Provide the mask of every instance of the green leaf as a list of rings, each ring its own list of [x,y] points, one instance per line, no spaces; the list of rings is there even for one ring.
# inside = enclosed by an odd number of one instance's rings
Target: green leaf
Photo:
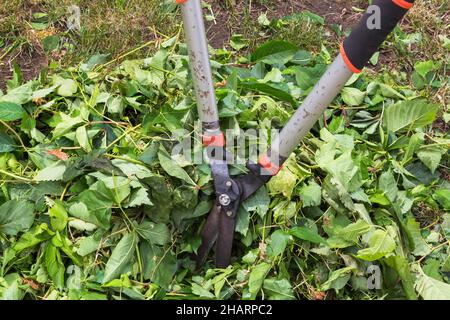
[[[68,218],[68,214],[62,203],[60,201],[56,201],[54,207],[50,208],[49,213],[51,225],[55,231],[60,231],[64,230],[67,224]]]
[[[64,79],[58,76],[57,76],[54,81],[54,85],[58,85],[57,92],[58,95],[65,97],[71,97],[78,91],[78,87],[76,82],[74,80],[70,79]]]
[[[144,205],[153,205],[148,195],[146,188],[142,187],[143,188],[139,188],[132,191],[129,202],[123,206],[126,208],[136,207]]]
[[[343,288],[347,283],[350,279],[351,275],[352,270],[353,271],[354,267],[350,266],[344,268],[332,271],[329,276],[327,281],[320,286],[321,290],[324,291],[331,289],[335,289],[336,293],[337,292]]]
[[[436,280],[442,281],[444,279],[443,278],[440,272],[441,266],[441,261],[438,259],[428,258],[422,268],[423,271],[426,275],[431,277]]]
[[[263,13],[259,15],[258,19],[258,23],[263,26],[268,26],[270,25],[270,21],[267,16],[267,13]]]
[[[423,238],[420,231],[420,224],[415,220],[413,216],[409,215],[406,221],[406,228],[410,242],[411,249],[413,254],[417,256],[424,256],[430,253],[431,248],[426,242]]]
[[[215,295],[198,284],[196,283],[192,283],[191,287],[192,291],[192,293],[200,297],[201,298],[214,299],[215,297]]]
[[[115,279],[107,283],[102,285],[102,287],[110,287],[127,288],[131,288],[132,286],[132,284],[128,276],[129,275],[121,275],[120,279]]]
[[[111,55],[107,54],[98,54],[91,56],[86,63],[82,63],[80,67],[81,70],[85,72],[88,72],[93,70],[94,68],[95,67],[104,63],[107,62],[108,58]]]
[[[92,146],[91,146],[87,131],[85,126],[80,126],[82,127],[78,127],[76,131],[76,138],[78,142],[79,145],[88,153],[92,151]]]
[[[271,239],[270,246],[271,251],[269,256],[274,257],[280,255],[285,251],[286,247],[289,242],[291,238],[290,235],[281,230],[278,230],[271,234],[270,241]]]
[[[114,113],[118,114],[122,114],[125,107],[124,101],[122,97],[120,96],[112,96],[107,100],[106,104],[108,112],[114,114]]]
[[[263,288],[265,293],[268,297],[269,300],[295,300],[295,296],[293,291],[292,286],[288,280],[284,279],[278,280],[274,278],[269,279],[265,279],[263,284]]]
[[[255,62],[259,61],[263,59],[268,59],[269,57],[279,53],[287,51],[295,50],[299,49],[295,45],[289,42],[281,40],[273,40],[265,43],[256,49],[252,55],[251,56],[251,62]]]
[[[38,90],[34,91],[32,95],[32,99],[38,99],[47,97],[50,94],[54,92],[57,87],[58,86],[51,86],[53,87],[45,88]]]
[[[433,197],[434,199],[439,202],[443,209],[444,208],[446,210],[450,210],[450,189],[438,189],[434,192]]]
[[[7,95],[0,96],[0,103],[7,102],[8,102],[19,105],[23,105],[30,101],[32,97],[34,84],[31,80],[30,82],[18,87],[8,91]]]
[[[25,200],[11,200],[4,203],[0,206],[0,233],[8,235],[16,235],[20,232],[28,229],[32,226],[34,219],[34,206],[32,203]]]
[[[343,239],[344,241],[348,241],[354,244],[358,243],[360,237],[371,230],[372,226],[365,221],[360,219],[344,227],[337,226],[335,231],[333,229],[333,238],[337,237]]]
[[[133,259],[136,247],[137,239],[136,234],[125,234],[114,249],[106,265],[104,277],[102,283],[106,283],[114,279],[119,277],[125,270],[129,262]]]
[[[443,148],[439,146],[435,145],[425,145],[427,146],[422,146],[417,153],[417,156],[433,174],[435,172],[440,162],[441,162],[442,156],[448,152],[448,148]]]
[[[66,170],[66,166],[63,161],[57,161],[52,165],[47,167],[42,170],[39,171],[35,177],[34,180],[39,181],[61,181],[63,178],[64,173]]]
[[[379,183],[378,188],[382,191],[384,196],[385,196],[389,199],[391,203],[395,203],[394,202],[397,197],[398,190],[397,183],[393,174],[391,170],[390,169],[387,171],[382,173],[379,179]]]
[[[286,198],[290,198],[297,182],[297,175],[290,170],[286,164],[279,173],[271,179],[267,185],[270,194],[283,194]]]
[[[424,61],[416,63],[414,66],[415,71],[419,73],[422,77],[425,77],[429,72],[434,70],[435,68],[434,62],[431,60],[427,60],[429,61]]]
[[[322,190],[320,186],[314,181],[313,181],[307,186],[305,186],[300,189],[299,194],[300,194],[300,198],[302,201],[302,207],[312,207],[321,205]]]
[[[349,106],[358,106],[362,104],[364,100],[366,94],[358,89],[350,87],[346,87],[344,88],[343,88],[341,93],[343,101]]]
[[[377,193],[369,196],[369,199],[371,203],[375,203],[379,204],[383,206],[387,206],[391,204],[390,200],[383,194]]]
[[[145,241],[141,245],[141,256],[143,257],[144,271],[144,278],[149,279],[158,285],[162,287],[167,289],[172,281],[173,277],[177,270],[178,263],[175,255],[171,251],[151,244]]]
[[[316,153],[315,158],[319,166],[331,175],[330,182],[336,186],[341,200],[344,195],[358,190],[362,185],[364,183],[360,165],[358,163],[352,156],[352,152],[354,148],[354,144],[353,137],[346,135],[331,135],[326,129],[321,129],[321,139],[328,142],[323,144]],[[325,189],[323,185],[321,189]]]
[[[12,273],[7,275],[0,279],[0,300],[20,300],[24,298],[25,293],[22,289],[22,279],[20,275],[16,273]]]
[[[49,239],[54,236],[54,232],[50,230],[47,224],[43,223],[23,234],[15,244],[14,243],[13,249],[18,253],[23,250],[33,247]]]
[[[139,235],[148,241],[153,244],[160,245],[164,245],[170,242],[171,238],[169,229],[166,225],[162,223],[156,224],[149,221],[145,221],[139,225],[136,225],[136,230]]]
[[[413,156],[417,150],[423,142],[423,134],[419,133],[414,133],[411,137],[407,147],[405,150],[404,158],[403,159],[402,164],[405,164],[409,162],[413,157]]]
[[[300,239],[303,240],[318,244],[326,244],[326,240],[315,231],[309,228],[305,227],[294,227],[288,232],[295,237]]]
[[[255,300],[263,284],[263,282],[271,267],[269,263],[262,262],[254,267],[250,273],[248,285],[250,295],[250,299]]]
[[[374,261],[379,259],[391,253],[396,248],[396,244],[394,240],[386,231],[382,230],[375,230],[371,235],[369,241],[369,247],[364,249],[359,250],[357,254],[357,258],[368,261]]]
[[[25,111],[22,107],[21,105],[15,103],[9,102],[0,102],[0,120],[5,121],[13,121],[21,119]]]
[[[386,108],[383,117],[383,124],[388,131],[395,132],[400,132],[413,130],[413,129],[425,126],[432,123],[436,117],[439,106],[434,104],[430,104],[424,100],[417,100],[400,102]]]
[[[256,212],[262,219],[266,215],[269,209],[270,202],[270,198],[266,188],[267,187],[263,186],[257,190],[254,194],[245,201],[242,204],[245,209],[250,212]]]
[[[72,243],[67,237],[62,235],[57,232],[55,236],[52,239],[52,243],[57,246],[71,259],[74,264],[78,266],[82,266],[82,263],[81,258],[75,251]]]
[[[326,65],[318,64],[313,67],[307,67],[301,66],[295,68],[295,75],[296,81],[298,85],[301,89],[306,91],[314,86],[326,70]]]
[[[15,144],[12,138],[8,135],[4,133],[0,132],[0,153],[7,153],[15,150],[14,144],[15,146]]]
[[[280,70],[281,69],[276,68],[272,68],[272,70],[265,75],[264,79],[260,80],[261,83],[265,83],[270,82],[279,83],[284,81],[284,79],[283,75]]]
[[[248,46],[248,42],[244,37],[244,36],[240,34],[235,34],[237,35],[233,35],[230,40],[230,45],[234,50],[239,51],[243,49]]]
[[[397,272],[399,276],[402,281],[402,285],[407,298],[411,300],[417,300],[417,296],[416,292],[414,288],[414,284],[415,278],[412,273],[408,262],[405,257],[399,255],[395,255],[384,259],[383,261]]]
[[[47,37],[42,40],[43,49],[48,53],[49,53],[54,50],[57,50],[59,46],[61,40],[59,36],[53,35]]]
[[[428,276],[422,272],[418,276],[415,285],[415,287],[419,295],[425,300],[450,300],[450,284],[445,283],[432,278]]]
[[[244,208],[246,207],[241,206],[238,211],[236,223],[235,232],[239,233],[245,237],[247,234],[249,229],[250,217],[250,213],[249,211]]]
[[[121,159],[115,159],[111,161],[113,165],[121,170],[127,177],[131,177],[135,176],[139,179],[143,179],[151,177],[154,175],[148,168],[143,165],[133,163],[129,161]]]
[[[48,242],[44,254],[44,263],[48,274],[53,281],[54,285],[59,289],[62,290],[64,286],[65,267],[62,261],[61,255],[59,249],[50,242]]]
[[[177,163],[175,162],[162,145],[161,144],[158,154],[158,158],[160,162],[160,164],[167,174],[182,180],[191,185],[196,186],[196,184],[183,168]]]
[[[272,97],[289,103],[294,107],[297,103],[290,93],[280,89],[274,85],[271,85],[267,83],[262,83],[254,81],[244,81],[239,83],[239,86],[244,89],[263,93]]]
[[[84,122],[83,118],[80,116],[72,117],[62,112],[61,111],[58,115],[62,118],[58,122],[54,130],[53,131],[53,139],[59,138],[71,130],[73,127],[78,125]]]
[[[99,237],[96,233],[91,236],[87,237],[84,237],[77,241],[75,251],[77,254],[83,257],[97,251],[101,244],[101,237]]]
[[[75,197],[69,208],[70,215],[82,220],[88,222],[105,229],[109,228],[110,225],[111,209],[113,203],[110,199],[99,193],[95,191],[91,190],[85,190]]]
[[[130,179],[120,176],[107,176],[103,174],[99,173],[95,173],[91,174],[96,176],[100,179],[95,184],[91,186],[91,189],[96,191],[104,197],[112,201],[117,204],[121,204],[126,199],[127,199],[131,192]]]

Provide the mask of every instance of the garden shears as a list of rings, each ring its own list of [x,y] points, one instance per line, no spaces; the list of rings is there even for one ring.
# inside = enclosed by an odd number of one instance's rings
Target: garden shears
[[[215,262],[217,267],[224,268],[230,264],[236,219],[240,205],[281,170],[282,165],[319,118],[336,97],[354,73],[360,73],[366,64],[402,18],[413,5],[414,0],[374,0],[370,10],[363,15],[361,20],[353,29],[351,33],[340,45],[340,53],[332,63],[271,145],[267,152],[260,157],[258,163],[247,162],[248,173],[237,177],[231,177],[228,168],[225,138],[220,126],[213,79],[201,4],[201,0],[175,0],[181,7],[191,69],[199,116],[202,123],[202,140],[207,152],[214,182],[216,200],[204,226],[201,236],[202,242],[195,259],[200,266],[205,262],[209,252],[215,244]],[[378,26],[373,23],[374,14],[378,14],[380,21]]]

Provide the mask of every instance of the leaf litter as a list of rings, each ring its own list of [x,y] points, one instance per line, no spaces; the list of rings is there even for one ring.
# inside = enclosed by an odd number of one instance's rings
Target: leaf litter
[[[93,57],[89,63],[23,84],[10,82],[6,93],[0,95],[0,251],[1,255],[0,296],[5,299],[260,299],[394,299],[399,298],[447,299],[450,294],[450,200],[449,181],[442,178],[441,171],[447,168],[449,140],[447,132],[435,131],[430,127],[442,107],[428,101],[424,90],[411,90],[396,77],[361,75],[352,80],[291,156],[281,173],[244,203],[239,213],[232,265],[226,269],[215,269],[211,260],[198,271],[190,258],[200,245],[200,230],[212,203],[213,188],[210,170],[206,164],[197,165],[185,159],[174,159],[169,152],[177,142],[173,133],[180,129],[192,130],[197,114],[189,72],[186,46],[171,39],[152,57],[140,60],[127,60],[106,74],[101,72],[105,56]],[[329,62],[327,49],[314,56],[284,41],[269,41],[247,57],[239,57],[240,66],[233,65],[229,55],[213,52],[212,63],[221,118],[224,128],[240,129],[281,127],[307,94]],[[371,290],[369,269],[373,265],[381,269],[381,286]],[[423,65],[417,72],[428,73]]]

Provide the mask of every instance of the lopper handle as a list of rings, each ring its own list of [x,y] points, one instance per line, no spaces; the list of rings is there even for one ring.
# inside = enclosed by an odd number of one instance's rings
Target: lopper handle
[[[407,12],[414,4],[414,0],[375,0],[361,20],[352,31],[349,37],[346,38],[341,46],[341,54],[349,67],[353,72],[357,73],[361,72],[364,67],[395,27],[401,20]]]
[[[261,157],[258,163],[263,174],[271,176],[276,175],[281,168],[281,165],[288,157],[339,93],[354,73],[359,73],[391,32],[413,5],[414,0],[375,0],[361,20],[341,45],[341,52],[324,74],[283,129],[278,137],[273,141],[269,152]]]

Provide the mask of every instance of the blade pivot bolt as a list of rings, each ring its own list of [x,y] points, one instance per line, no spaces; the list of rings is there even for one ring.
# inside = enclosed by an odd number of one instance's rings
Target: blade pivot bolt
[[[223,194],[219,196],[219,203],[223,206],[228,206],[231,202],[231,200],[229,196],[225,194]]]

